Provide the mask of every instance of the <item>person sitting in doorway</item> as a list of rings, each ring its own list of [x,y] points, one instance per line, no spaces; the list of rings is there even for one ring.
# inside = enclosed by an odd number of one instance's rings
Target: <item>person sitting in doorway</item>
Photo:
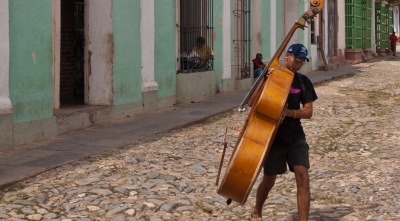
[[[253,68],[254,78],[258,78],[261,74],[262,73],[264,68],[266,67],[265,63],[263,63],[262,59],[262,55],[261,53],[257,53],[256,56],[256,58],[252,60],[253,64]]]

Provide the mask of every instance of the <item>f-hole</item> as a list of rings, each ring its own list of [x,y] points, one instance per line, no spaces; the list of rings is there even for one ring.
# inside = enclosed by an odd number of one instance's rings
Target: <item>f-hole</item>
[[[67,106],[84,104],[85,87],[84,84],[85,80],[84,65],[84,46],[85,48],[84,39],[84,0],[61,0],[61,37],[60,50],[61,48],[60,57],[60,104],[61,108]]]

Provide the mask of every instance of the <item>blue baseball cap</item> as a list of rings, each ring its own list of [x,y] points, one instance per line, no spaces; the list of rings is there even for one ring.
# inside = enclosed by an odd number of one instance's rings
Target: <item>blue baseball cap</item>
[[[305,58],[309,63],[309,60],[307,56],[308,55],[308,51],[306,47],[302,44],[293,44],[288,48],[287,53],[291,53],[292,54],[297,58]]]

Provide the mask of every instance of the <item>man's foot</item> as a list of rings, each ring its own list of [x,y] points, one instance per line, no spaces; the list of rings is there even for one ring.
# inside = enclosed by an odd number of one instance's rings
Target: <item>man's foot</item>
[[[251,221],[262,221],[263,220],[261,214],[260,214],[254,210],[253,211],[251,215]]]

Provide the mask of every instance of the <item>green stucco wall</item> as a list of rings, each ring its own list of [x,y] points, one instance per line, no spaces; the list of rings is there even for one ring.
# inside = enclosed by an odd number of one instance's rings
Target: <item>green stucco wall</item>
[[[160,98],[174,96],[176,95],[176,28],[175,0],[164,0],[160,1],[156,1],[155,8],[155,56],[154,54],[155,60],[154,64],[155,66],[155,80],[158,84],[158,97]]]
[[[223,26],[222,28],[223,22],[223,1],[213,1],[214,6],[213,11],[213,17],[214,35],[213,50],[215,55],[214,58],[214,67],[215,77],[216,91],[217,93],[221,92],[222,88],[221,89],[222,77],[222,71],[223,67],[222,62],[222,40],[223,42],[222,36]]]
[[[13,109],[13,122],[23,122],[46,118],[52,116],[53,105],[52,58],[52,0],[37,0],[33,1],[19,0],[11,0],[9,4],[10,40],[10,69],[9,73],[10,93]]]
[[[271,43],[270,45],[272,35],[271,24],[271,16],[270,12],[271,8],[271,1],[269,0],[265,0],[267,1],[262,1],[262,7],[261,5],[262,10],[261,17],[261,31],[262,29],[261,36],[261,48],[263,56],[263,59],[270,60],[272,56],[271,55]]]
[[[140,102],[142,98],[141,73],[141,53],[140,24],[141,14],[140,0],[120,0],[116,1],[113,1],[113,22],[114,44],[113,86],[114,94],[114,105],[126,104],[129,103]]]
[[[285,20],[284,17],[285,14],[283,8],[283,1],[277,1],[276,4],[276,19],[275,17],[276,25],[276,47],[278,50],[278,47],[282,44],[283,40],[286,36],[284,36],[283,29],[283,21]]]

